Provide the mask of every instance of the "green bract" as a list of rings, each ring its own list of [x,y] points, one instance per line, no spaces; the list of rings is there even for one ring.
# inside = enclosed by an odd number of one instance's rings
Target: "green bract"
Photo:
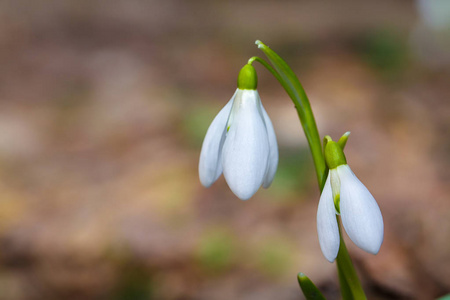
[[[325,149],[325,160],[327,165],[330,170],[336,168],[341,165],[347,164],[345,154],[344,154],[342,149],[339,145],[339,144],[331,140],[327,142]]]
[[[251,65],[250,64],[246,64],[240,71],[238,76],[237,85],[238,89],[245,90],[256,90],[257,86],[257,76],[255,68]]]

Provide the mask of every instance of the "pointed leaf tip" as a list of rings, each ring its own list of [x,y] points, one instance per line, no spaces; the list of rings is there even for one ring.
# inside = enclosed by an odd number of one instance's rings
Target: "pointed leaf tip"
[[[346,148],[345,147],[350,134],[350,131],[348,131],[342,135],[338,142],[338,143],[341,148],[342,149]]]
[[[297,276],[298,281],[304,295],[307,300],[324,300],[326,299],[310,279],[303,273],[299,273]]]
[[[259,48],[261,49],[262,48],[267,46],[261,41],[259,40],[256,40],[255,43],[258,47]]]

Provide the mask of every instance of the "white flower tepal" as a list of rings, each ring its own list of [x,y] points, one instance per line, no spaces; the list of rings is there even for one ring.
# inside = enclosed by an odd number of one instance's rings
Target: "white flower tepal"
[[[334,205],[331,186],[330,181],[330,174],[329,174],[320,198],[317,214],[317,226],[319,241],[320,246],[323,253],[327,260],[333,262],[337,256],[339,248],[340,242],[339,231],[336,216],[336,210]]]
[[[346,163],[344,155],[342,160],[336,164],[337,159],[331,163],[330,170],[320,198],[317,215],[317,227],[320,246],[324,255],[330,262],[334,261],[338,254],[340,241],[338,226],[336,215],[340,213],[343,226],[349,237],[357,246],[365,251],[373,254],[377,254],[383,241],[384,231],[383,219],[378,205],[374,198],[368,190],[354,174]],[[338,147],[337,143],[332,142]]]
[[[207,188],[216,181],[222,172],[230,188],[236,196],[243,200],[247,200],[254,195],[261,185],[266,189],[272,182],[278,165],[278,147],[273,126],[261,102],[255,83],[252,88],[245,89],[246,81],[243,88],[238,83],[238,88],[231,99],[215,118],[209,128],[205,137],[200,155],[199,170],[200,181]]]
[[[352,171],[348,165],[343,165],[336,168],[341,180],[340,197],[340,208],[343,225],[351,240],[360,248],[372,254],[377,254],[383,241],[384,231],[383,219],[378,205],[374,198],[367,188],[362,184]]]
[[[223,171],[221,157],[223,144],[225,140],[227,123],[236,93],[237,91],[230,100],[214,119],[209,127],[202,145],[199,164],[199,177],[202,184],[206,187],[210,186],[219,178]]]

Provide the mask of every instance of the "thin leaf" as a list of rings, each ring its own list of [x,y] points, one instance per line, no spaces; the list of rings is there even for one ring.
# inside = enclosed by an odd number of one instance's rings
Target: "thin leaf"
[[[299,273],[297,277],[300,286],[304,295],[307,300],[326,300],[326,299],[319,290],[314,284],[305,274],[301,273]]]

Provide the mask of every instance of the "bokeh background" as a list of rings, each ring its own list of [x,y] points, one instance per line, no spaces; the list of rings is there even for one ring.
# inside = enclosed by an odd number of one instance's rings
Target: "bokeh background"
[[[230,192],[223,177],[207,190],[198,181],[197,166],[202,140],[212,119],[234,93],[238,71],[252,55],[264,56],[253,43],[258,38],[270,46],[294,68],[309,95],[321,135],[329,134],[336,140],[346,131],[352,131],[346,150],[348,163],[377,199],[385,219],[385,240],[377,257],[363,252],[350,242],[346,242],[370,299],[433,299],[450,291],[450,142],[449,138],[450,96],[450,0],[426,0],[419,2],[404,0],[283,1],[71,0],[66,1],[8,0],[0,1],[0,300],[38,299],[304,299],[296,282],[296,273],[305,272],[330,299],[339,299],[336,268],[321,255],[317,237],[315,219],[319,196],[310,154],[292,103],[275,79],[258,64],[259,92],[277,133],[280,152],[280,165],[271,189],[261,190],[249,201],[240,201]]]

